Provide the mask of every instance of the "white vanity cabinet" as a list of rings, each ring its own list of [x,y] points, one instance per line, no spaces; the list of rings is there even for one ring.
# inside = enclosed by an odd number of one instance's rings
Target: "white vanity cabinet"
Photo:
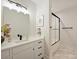
[[[2,53],[2,57],[1,55],[2,58],[0,59],[45,59],[43,58],[44,56],[44,43],[43,39],[38,39],[40,40],[36,40],[29,43],[26,43],[15,46],[8,49],[7,49],[1,51]],[[17,42],[17,44],[18,44],[18,43]]]
[[[13,48],[13,59],[43,59],[44,57],[44,49],[43,51],[44,47],[43,40],[41,40],[43,39],[32,42],[28,44],[26,44]]]
[[[10,50],[8,49],[4,50],[2,50],[1,53],[1,59],[10,59]]]

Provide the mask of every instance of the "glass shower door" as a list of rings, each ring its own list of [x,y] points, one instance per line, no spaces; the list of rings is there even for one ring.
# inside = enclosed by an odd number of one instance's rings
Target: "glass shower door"
[[[60,28],[59,19],[54,16],[52,16],[51,22],[50,33],[51,45],[53,45],[60,40]]]

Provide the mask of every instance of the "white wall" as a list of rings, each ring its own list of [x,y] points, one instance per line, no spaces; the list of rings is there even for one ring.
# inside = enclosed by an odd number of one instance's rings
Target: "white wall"
[[[46,36],[45,37],[45,57],[48,59],[49,53],[49,0],[44,0],[44,2],[40,1],[43,3],[41,3],[37,6],[37,10],[36,19],[37,21],[43,14],[44,18],[44,26],[39,28],[43,29],[42,30],[42,35]]]

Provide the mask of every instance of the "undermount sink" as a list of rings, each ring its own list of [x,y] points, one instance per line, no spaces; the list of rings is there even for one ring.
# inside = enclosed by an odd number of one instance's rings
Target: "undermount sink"
[[[15,43],[19,43],[27,41],[28,40],[19,40],[15,41]]]

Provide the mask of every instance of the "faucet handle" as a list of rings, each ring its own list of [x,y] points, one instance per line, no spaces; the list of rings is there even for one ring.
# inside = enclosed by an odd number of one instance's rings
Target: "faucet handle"
[[[17,34],[18,38],[20,35],[21,34]]]
[[[16,35],[18,36],[21,41],[22,39],[22,35],[18,34]]]

